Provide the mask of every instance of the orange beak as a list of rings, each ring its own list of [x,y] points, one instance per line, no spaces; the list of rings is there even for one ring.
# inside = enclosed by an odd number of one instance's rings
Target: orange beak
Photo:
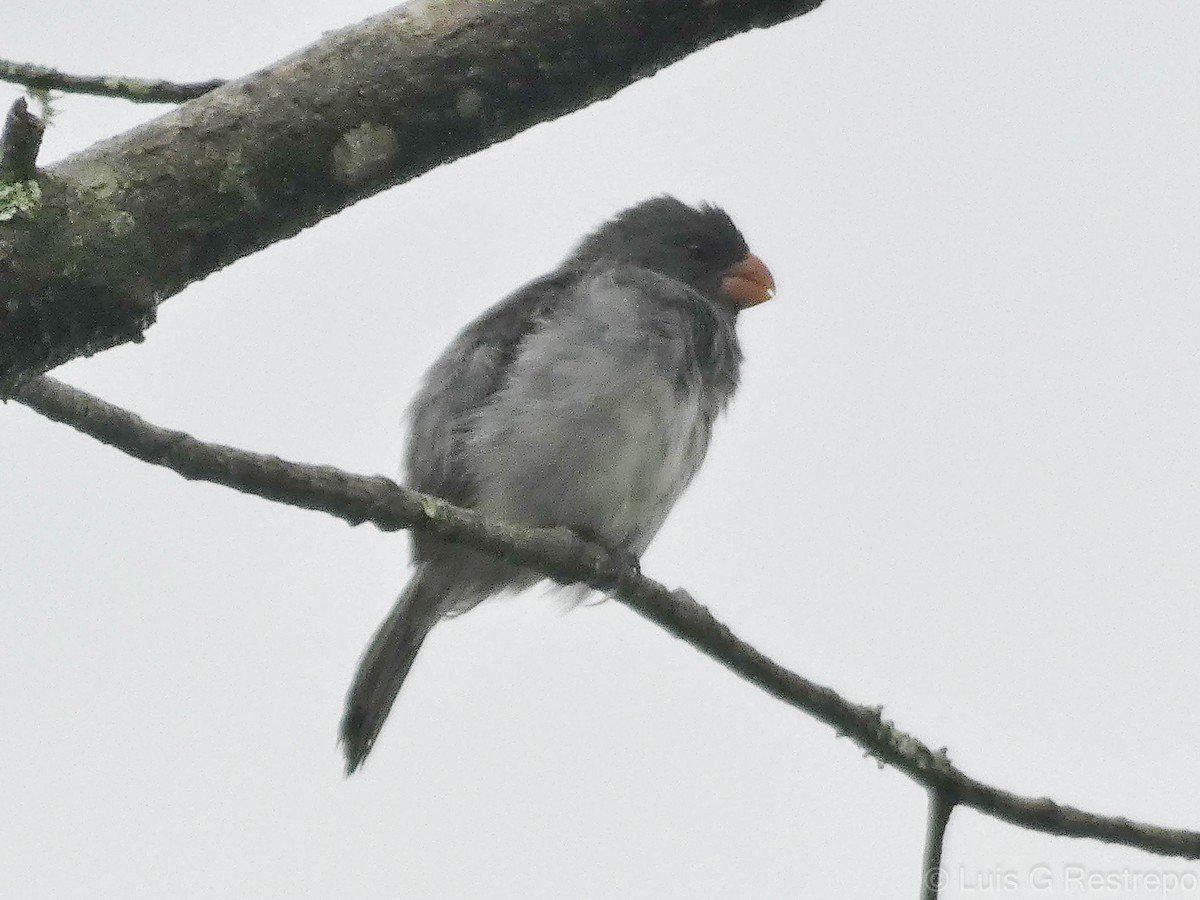
[[[739,307],[751,307],[772,298],[775,292],[775,283],[772,275],[763,261],[753,254],[748,255],[725,271],[721,286],[722,293]]]

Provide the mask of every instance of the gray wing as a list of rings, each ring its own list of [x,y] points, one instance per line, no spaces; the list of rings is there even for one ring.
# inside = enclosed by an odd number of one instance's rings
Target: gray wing
[[[457,505],[474,506],[476,486],[464,460],[463,441],[473,416],[500,387],[523,339],[568,296],[579,273],[561,269],[516,291],[464,328],[429,369],[409,409],[411,424],[406,462],[407,481],[414,489],[442,497]],[[424,557],[421,539],[413,532],[418,557]]]

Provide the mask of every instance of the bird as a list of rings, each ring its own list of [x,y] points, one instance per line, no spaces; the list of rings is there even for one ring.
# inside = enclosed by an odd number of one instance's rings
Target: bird
[[[634,567],[702,463],[715,420],[726,408],[738,384],[742,355],[735,327],[740,312],[775,296],[775,280],[724,210],[712,204],[691,205],[663,194],[621,211],[583,238],[556,269],[516,290],[465,327],[428,370],[410,406],[406,469],[408,486],[497,520],[527,527],[566,526]],[[339,733],[348,775],[355,773],[370,752],[424,640],[438,620],[467,611],[494,594],[533,586],[545,576],[476,550],[412,531],[413,571],[400,596],[367,645],[347,696]],[[588,593],[576,587],[576,601]]]

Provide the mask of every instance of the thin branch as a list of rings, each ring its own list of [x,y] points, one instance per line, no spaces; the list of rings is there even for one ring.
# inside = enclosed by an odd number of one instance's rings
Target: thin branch
[[[36,178],[36,160],[44,131],[44,123],[35,115],[29,111],[24,97],[15,100],[7,115],[0,136],[0,185],[31,181]]]
[[[599,546],[580,540],[567,529],[525,529],[485,520],[476,513],[402,487],[382,476],[362,477],[330,467],[297,463],[240,449],[203,442],[184,433],[153,426],[132,413],[46,377],[32,380],[13,396],[19,402],[141,460],[164,466],[191,480],[203,480],[293,506],[325,512],[355,525],[369,522],[386,531],[413,527],[532,568],[562,583],[581,582],[609,594],[768,693],[826,723],[856,742],[879,762],[892,765],[935,794],[1015,825],[1057,835],[1094,838],[1166,855],[1200,859],[1200,833],[1172,829],[1094,814],[1040,798],[1024,797],[975,780],[953,766],[943,750],[935,752],[882,717],[881,708],[850,703],[835,692],[782,667],[736,636],[683,590],[674,591],[622,565]]]
[[[21,85],[34,90],[57,90],[70,93],[116,98],[145,103],[177,103],[203,96],[226,82],[218,79],[198,82],[180,83],[163,80],[121,76],[78,76],[40,65],[0,59],[0,80]]]
[[[929,815],[922,873],[922,900],[938,900],[940,889],[943,883],[942,857],[946,829],[955,804],[952,798],[942,791],[935,789],[929,789]]]

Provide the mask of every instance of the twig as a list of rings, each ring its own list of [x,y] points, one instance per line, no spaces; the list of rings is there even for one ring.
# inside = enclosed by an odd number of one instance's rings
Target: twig
[[[922,873],[922,900],[938,900],[940,889],[943,883],[942,857],[946,828],[955,803],[947,794],[937,789],[929,789],[929,815]]]
[[[44,124],[38,117],[29,111],[24,97],[15,100],[7,115],[0,136],[0,184],[33,181],[36,177],[36,161],[44,130]]]
[[[892,765],[929,790],[998,819],[1033,830],[1065,836],[1089,837],[1165,855],[1200,859],[1200,834],[1093,814],[1045,799],[1025,797],[978,782],[953,766],[944,752],[935,752],[882,717],[881,709],[848,702],[834,691],[782,667],[736,636],[683,590],[673,591],[641,574],[632,574],[599,546],[582,541],[566,529],[525,529],[485,520],[476,513],[402,487],[382,476],[362,477],[330,467],[296,463],[240,449],[203,442],[184,433],[153,426],[132,413],[43,376],[28,383],[13,396],[17,401],[137,458],[169,468],[186,478],[206,481],[298,507],[325,512],[357,525],[367,521],[386,531],[415,527],[447,540],[458,542],[534,569],[562,583],[581,582],[604,591],[768,693],[836,728],[881,762]]]
[[[0,59],[0,80],[22,85],[28,88],[42,90],[59,90],[64,92],[125,99],[133,102],[154,103],[178,103],[201,96],[222,85],[224,81],[216,79],[201,82],[183,83],[123,76],[78,76],[40,65]]]

